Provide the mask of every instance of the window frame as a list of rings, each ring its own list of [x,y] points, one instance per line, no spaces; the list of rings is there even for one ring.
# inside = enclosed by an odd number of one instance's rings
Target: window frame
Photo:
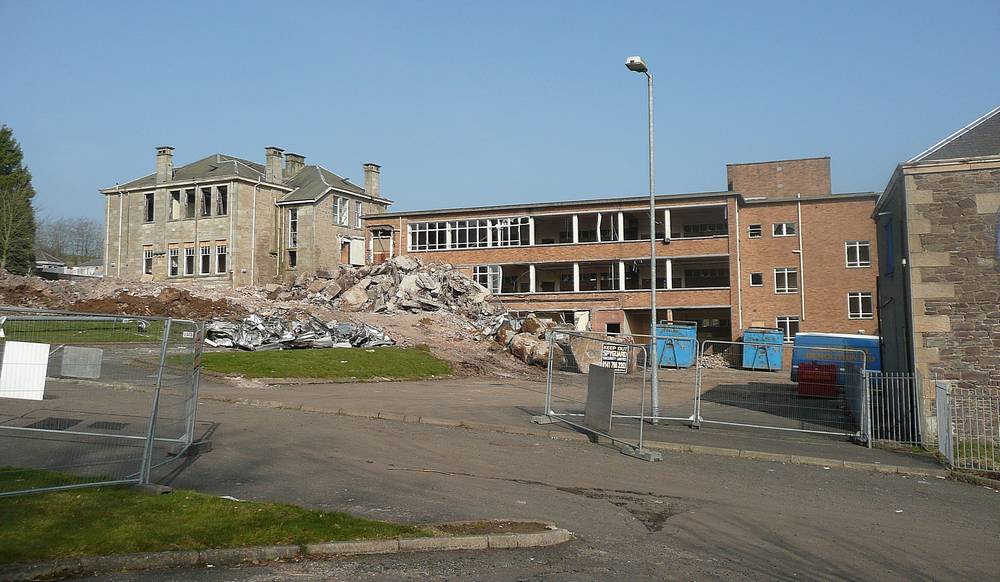
[[[185,245],[184,250],[184,255],[183,272],[184,276],[194,276],[197,269],[195,247],[194,243],[189,245]]]
[[[798,267],[775,267],[773,280],[774,284],[774,294],[794,294],[799,292],[799,286]],[[791,288],[788,284],[788,274],[795,274],[795,286]],[[779,274],[784,276],[784,284],[780,286],[778,280]]]
[[[750,272],[749,287],[764,287],[763,272]],[[754,277],[755,275],[759,277],[759,283],[754,284]]]
[[[204,242],[199,245],[198,259],[199,257],[199,275],[212,275],[212,264],[211,253],[212,249],[210,243]]]
[[[874,298],[872,292],[864,291],[852,291],[847,294],[848,310],[848,320],[870,320],[874,319]],[[864,309],[864,302],[867,298],[870,310],[866,313]],[[855,303],[856,299],[858,310],[854,312]]]
[[[850,241],[845,241],[845,263],[847,268],[871,268],[871,243],[867,240],[852,240]],[[861,248],[867,249],[868,260],[864,261],[861,258]],[[856,256],[853,264],[850,256],[852,248],[855,252]]]
[[[748,239],[754,239],[763,238],[763,224],[748,224]],[[756,234],[754,233],[756,229]]]
[[[502,265],[494,264],[478,265],[473,267],[473,279],[494,294],[500,294],[502,290],[503,272]]]
[[[203,218],[212,216],[214,196],[213,195],[213,186],[200,188],[201,200],[200,211],[198,215]]]
[[[775,317],[775,327],[783,331],[784,341],[786,343],[794,342],[795,334],[800,333],[801,320],[800,316],[783,315]],[[790,333],[793,322],[795,325],[795,333]]]
[[[168,277],[179,277],[181,272],[180,261],[180,248],[176,246],[168,248]]]
[[[215,204],[215,216],[228,216],[228,185],[219,185],[215,187],[215,195],[216,199]]]
[[[363,201],[359,200],[355,200],[355,220],[354,227],[357,229],[362,229],[363,227],[362,219],[363,211]]]
[[[228,271],[228,241],[216,241],[215,246],[215,274],[226,274]],[[222,267],[220,270],[220,262]]]
[[[287,223],[287,248],[290,250],[298,249],[298,209],[294,207],[288,208]]]
[[[793,221],[791,222],[786,222],[772,223],[772,237],[775,238],[792,237],[797,235],[797,224]],[[778,234],[779,227],[781,227],[781,234]]]
[[[155,192],[144,193],[144,221],[146,224],[155,222]]]
[[[153,275],[153,265],[154,251],[153,246],[149,245],[143,247],[143,275]]]

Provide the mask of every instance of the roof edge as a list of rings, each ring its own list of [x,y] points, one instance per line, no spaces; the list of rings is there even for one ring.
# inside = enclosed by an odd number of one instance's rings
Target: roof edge
[[[937,151],[971,131],[1000,112],[1000,106],[998,106],[933,145],[905,162],[905,164],[917,163]]]

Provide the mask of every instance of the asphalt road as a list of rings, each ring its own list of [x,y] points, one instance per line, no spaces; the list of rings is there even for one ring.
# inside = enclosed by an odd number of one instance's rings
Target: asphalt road
[[[1000,569],[1000,492],[944,480],[686,454],[666,454],[662,463],[644,463],[601,445],[291,411],[206,402],[200,410],[200,419],[215,422],[214,450],[177,471],[171,485],[241,498],[277,500],[409,523],[488,518],[548,519],[578,534],[578,540],[554,548],[476,552],[420,553],[231,568],[221,567],[113,575],[110,580],[277,580],[300,579],[361,580],[429,579],[433,580],[792,579],[992,579]]]

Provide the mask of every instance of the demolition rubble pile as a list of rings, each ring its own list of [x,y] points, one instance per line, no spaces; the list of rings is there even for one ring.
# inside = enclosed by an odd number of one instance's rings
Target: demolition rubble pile
[[[237,322],[214,320],[205,325],[205,341],[209,346],[236,348],[253,351],[295,348],[357,347],[366,348],[390,345],[395,343],[383,330],[367,324],[341,323],[334,322],[325,323],[314,317],[310,317],[288,321],[279,317],[265,317],[251,315]]]

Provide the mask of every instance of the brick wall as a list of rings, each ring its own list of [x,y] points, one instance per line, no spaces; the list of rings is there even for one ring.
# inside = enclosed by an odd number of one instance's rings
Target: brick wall
[[[727,177],[729,190],[743,194],[749,197],[762,196],[773,197],[777,196],[814,195],[831,193],[830,157],[727,165]]]

